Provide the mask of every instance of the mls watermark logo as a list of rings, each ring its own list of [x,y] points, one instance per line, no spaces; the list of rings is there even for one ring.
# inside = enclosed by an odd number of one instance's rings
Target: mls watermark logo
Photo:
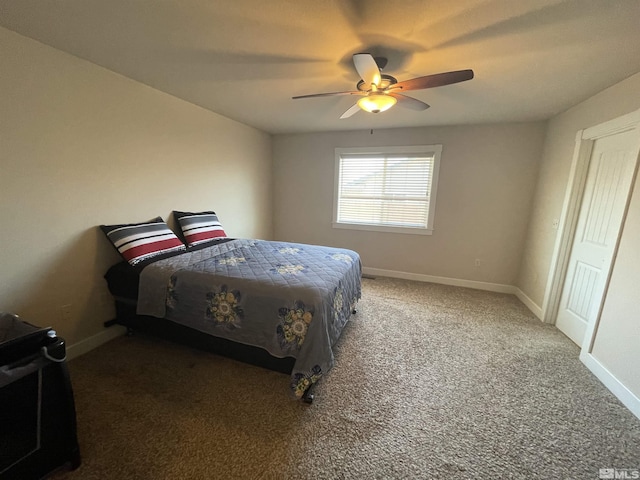
[[[640,469],[627,469],[607,468],[599,469],[599,479],[640,479]]]

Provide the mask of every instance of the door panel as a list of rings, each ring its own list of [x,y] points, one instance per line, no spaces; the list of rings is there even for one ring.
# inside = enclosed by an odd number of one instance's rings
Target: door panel
[[[587,322],[592,298],[598,280],[600,275],[600,270],[582,262],[577,262],[574,275],[570,282],[571,288],[567,302],[567,310],[574,315],[583,321]]]
[[[577,344],[581,346],[588,323],[596,316],[602,301],[606,281],[611,265],[628,197],[638,150],[637,134],[633,130],[598,139],[594,142],[580,211],[559,308],[556,326]]]

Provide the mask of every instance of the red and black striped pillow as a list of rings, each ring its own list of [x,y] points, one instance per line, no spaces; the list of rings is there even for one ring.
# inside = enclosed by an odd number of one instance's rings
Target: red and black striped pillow
[[[227,236],[217,216],[213,211],[200,212],[196,213],[192,212],[187,212],[173,211],[174,218],[181,228],[184,239],[188,247],[191,247],[227,237]]]
[[[185,246],[164,221],[160,216],[151,221],[134,224],[112,225],[102,225],[101,228],[113,245],[127,262],[132,265],[139,265],[146,260],[170,253],[187,250]]]

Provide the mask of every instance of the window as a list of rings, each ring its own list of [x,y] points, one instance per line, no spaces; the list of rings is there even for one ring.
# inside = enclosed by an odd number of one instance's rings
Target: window
[[[442,145],[426,146],[361,148],[339,148],[335,149],[336,165],[336,173],[333,227],[340,228],[385,231],[401,233],[432,234],[433,228],[437,181]]]

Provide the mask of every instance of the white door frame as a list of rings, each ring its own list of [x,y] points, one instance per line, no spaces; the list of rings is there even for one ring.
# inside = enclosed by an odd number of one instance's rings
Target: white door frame
[[[640,133],[640,109],[612,120],[577,132],[574,152],[567,189],[564,201],[548,279],[542,307],[542,320],[546,323],[555,324],[576,229],[586,181],[593,145],[597,139],[635,129]],[[598,312],[595,325],[599,319],[602,305],[607,292],[611,270],[617,252],[621,231],[620,231],[614,249],[614,256],[608,273],[601,304],[597,306]],[[592,344],[592,337],[595,332],[594,325],[589,325],[585,337]],[[631,191],[628,196],[622,223],[626,217]]]

